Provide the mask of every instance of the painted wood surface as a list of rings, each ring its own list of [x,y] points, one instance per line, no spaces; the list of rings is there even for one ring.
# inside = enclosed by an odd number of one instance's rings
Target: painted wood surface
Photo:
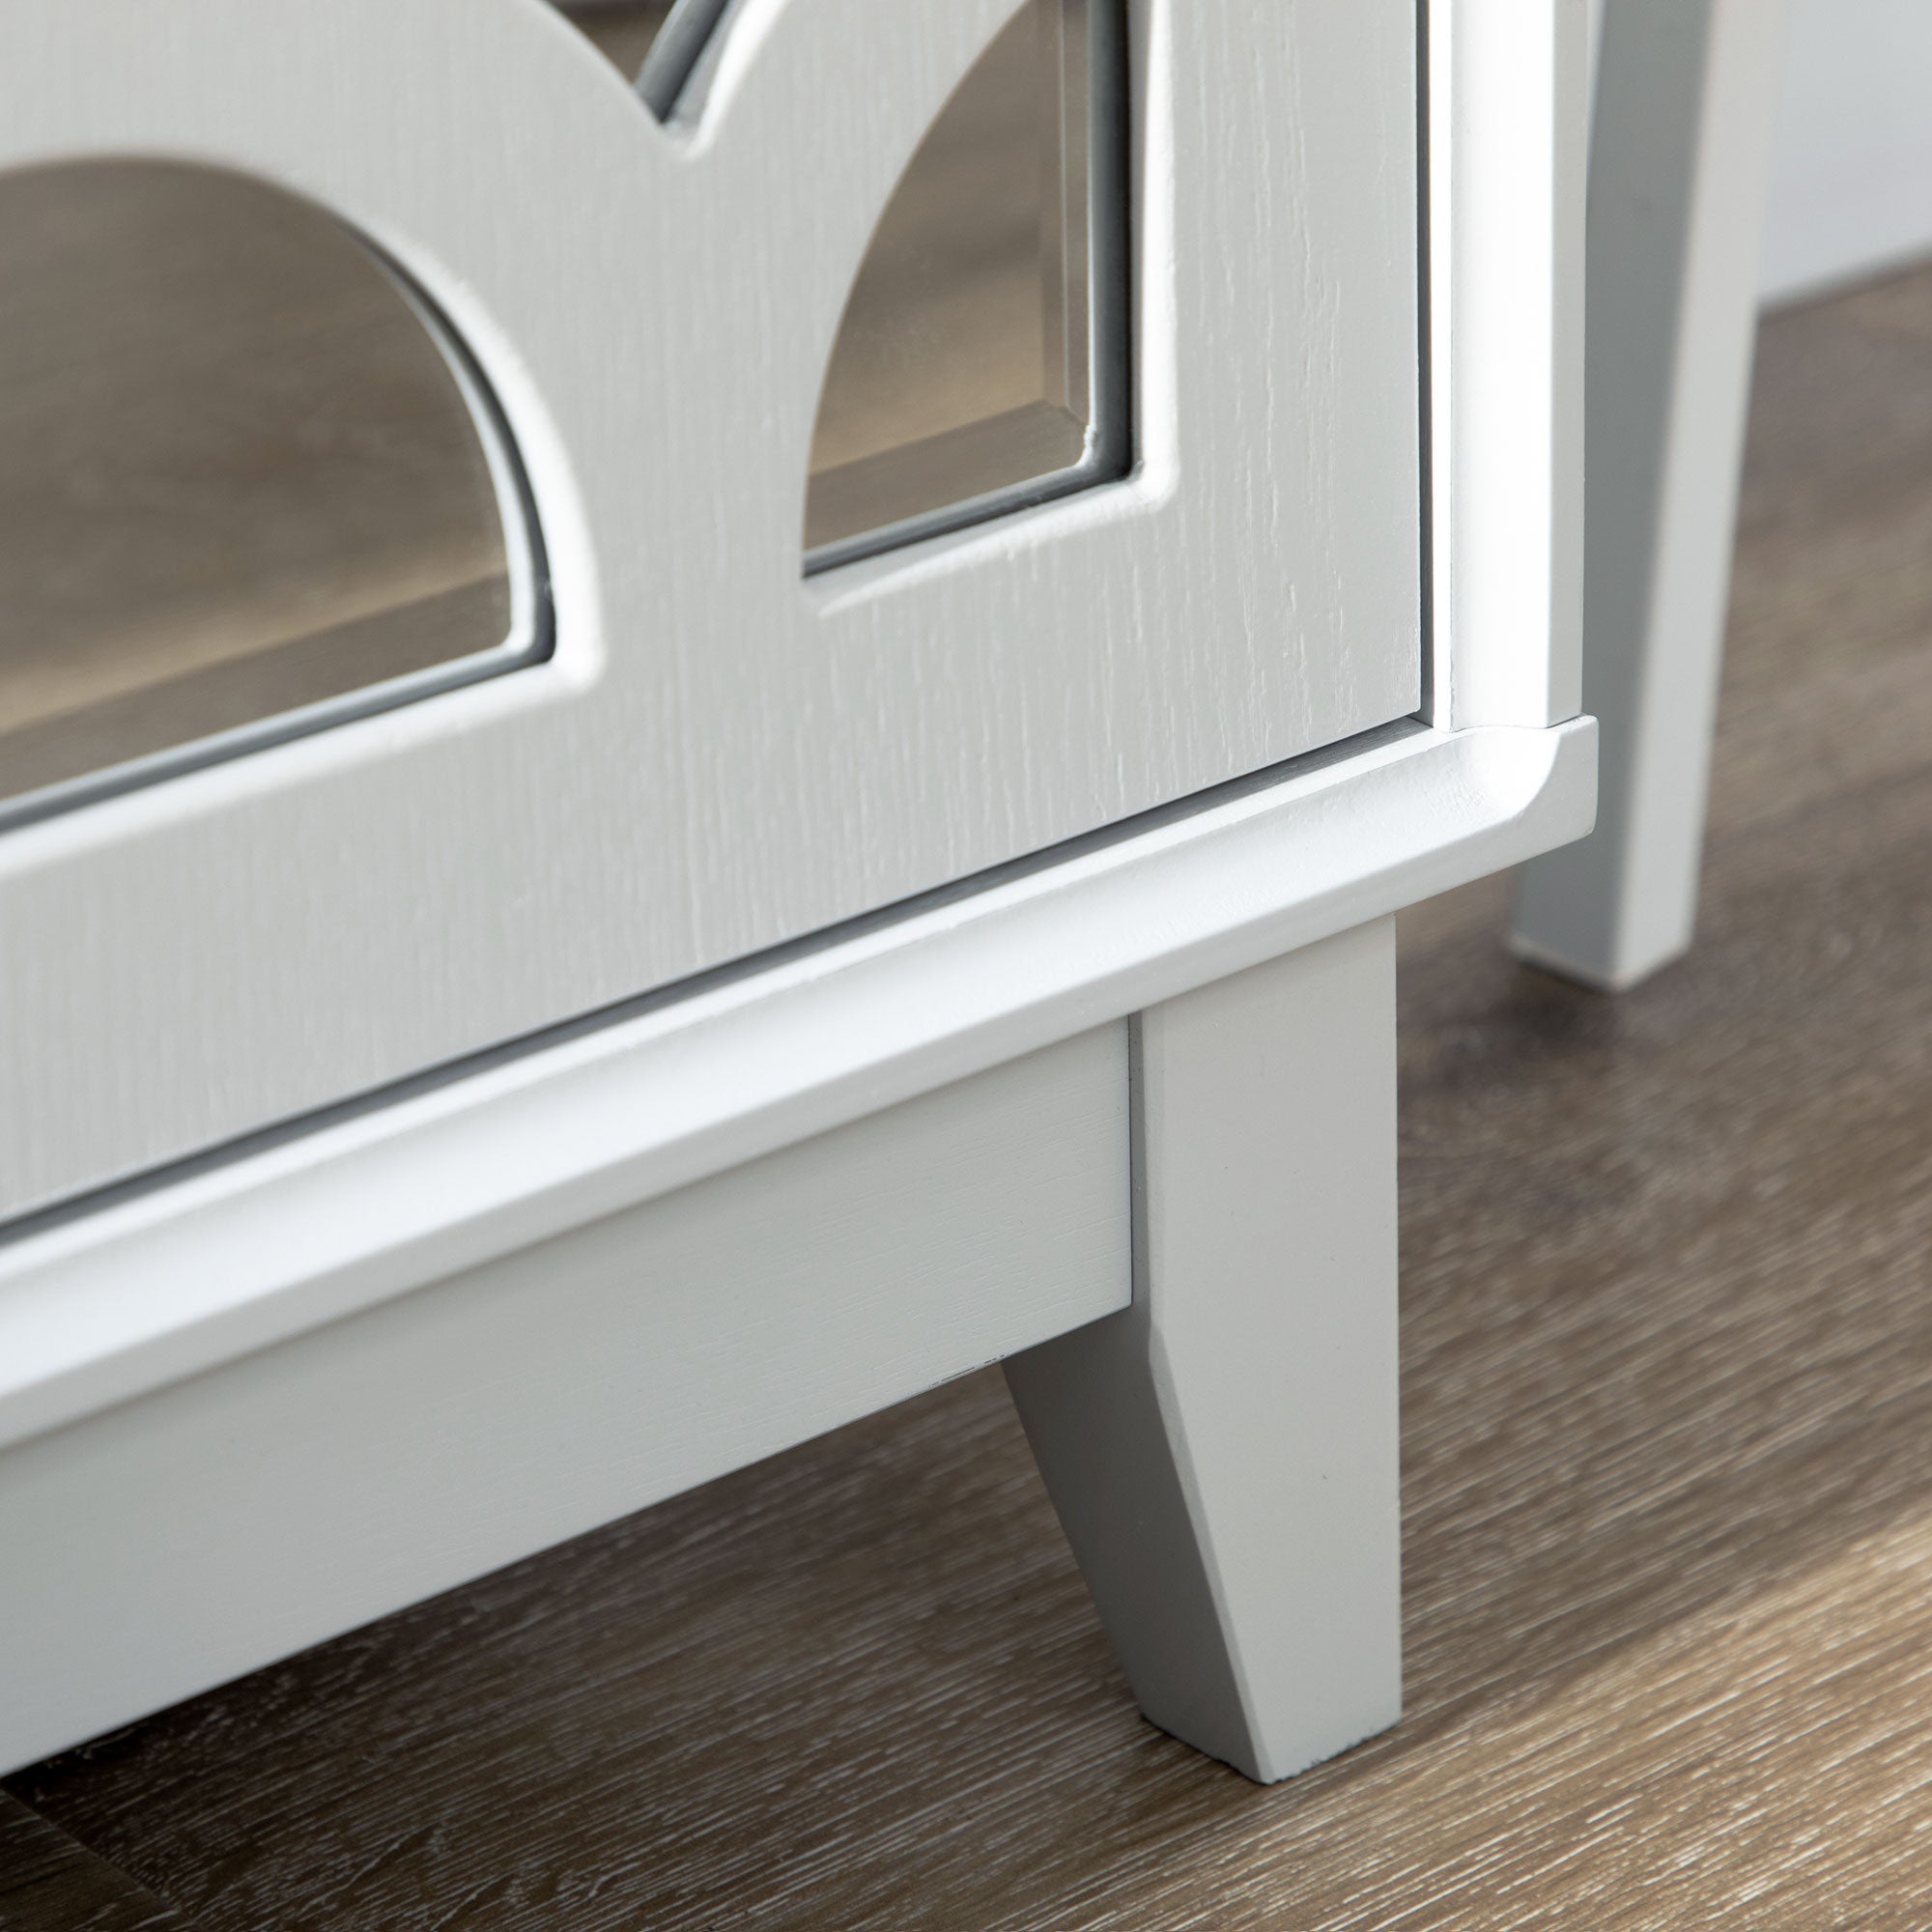
[[[1545,725],[1578,715],[1580,696],[1583,443],[1584,216],[1592,22],[1584,0],[1548,0],[1527,9],[1507,0],[1440,0],[1429,9],[1429,219],[1432,716],[1443,725]]]
[[[1147,762],[1122,756],[1105,719],[1129,715],[1163,759],[1214,740],[1214,756],[1180,790],[1239,768],[1231,730],[1293,751],[1394,716],[1373,694],[1399,691],[1413,707],[1417,659],[1415,76],[1410,11],[1375,6],[1295,15],[1259,35],[1206,30],[1168,39],[1165,13],[1143,15],[1138,41],[1140,216],[1151,261],[1173,275],[1164,311],[1155,274],[1143,274],[1143,459],[1131,481],[1037,519],[947,541],[798,589],[794,557],[781,605],[770,579],[747,570],[731,606],[755,637],[761,689],[750,697],[728,653],[676,660],[673,696],[695,701],[668,724],[625,612],[662,618],[734,558],[696,541],[647,584],[637,535],[605,522],[618,492],[596,486],[641,404],[582,355],[585,314],[526,293],[531,260],[566,259],[569,247],[627,211],[653,244],[696,261],[697,221],[721,204],[779,218],[768,175],[843,45],[795,5],[748,9],[702,72],[699,105],[650,151],[662,203],[606,172],[609,200],[557,202],[539,238],[499,219],[508,149],[458,189],[440,150],[432,168],[398,162],[411,134],[326,154],[276,117],[271,85],[228,123],[230,89],[192,63],[198,36],[247,18],[229,0],[197,0],[145,74],[141,117],[102,119],[108,110],[69,98],[42,118],[94,114],[96,131],[118,142],[200,111],[201,152],[277,173],[362,220],[452,314],[499,387],[512,423],[537,453],[534,486],[567,505],[550,526],[561,621],[574,610],[586,628],[526,678],[384,721],[381,756],[352,733],[289,750],[273,785],[240,765],[197,775],[135,826],[111,806],[32,830],[12,847],[34,941],[11,1070],[44,1106],[21,1146],[50,1162],[14,1205],[60,1190],[54,1174],[108,1175],[102,1139],[241,1122],[268,1090],[357,1051],[388,1052],[431,1009],[459,1030],[495,1015],[478,1043],[502,1037],[502,1017],[545,946],[549,1011],[568,1013],[597,976],[660,919],[721,947],[688,965],[874,903],[857,895],[789,925],[783,895],[871,878],[913,848],[872,832],[871,812],[945,862],[924,882],[941,883],[1037,840],[1047,797],[1072,796],[1055,773],[1016,756],[1049,722],[1032,699],[972,715],[972,693],[988,702],[1002,671],[958,660],[973,623],[1056,710],[1044,741],[1097,758],[1108,745],[1109,804],[1063,832],[1124,810]],[[1573,67],[1572,7],[1526,54],[1528,119],[1502,143],[1536,179],[1511,178],[1510,221],[1456,228],[1449,270],[1463,289],[1475,235],[1542,225],[1524,271],[1532,316],[1514,338],[1536,344],[1512,446],[1540,449],[1527,472],[1451,463],[1451,526],[1492,545],[1496,515],[1528,543],[1540,585],[1542,671],[1526,654],[1521,610],[1458,637],[1451,668],[1493,662],[1508,719],[1479,728],[1386,731],[1020,869],[838,947],[790,954],[769,983],[714,982],[619,1040],[563,1041],[561,1163],[477,1208],[475,1171],[438,1136],[474,1094],[422,1094],[42,1230],[16,1251],[10,1311],[45,1348],[21,1387],[62,1399],[107,1363],[76,1406],[35,1409],[0,1465],[0,1528],[12,1549],[59,1548],[58,1560],[28,1561],[9,1574],[9,1631],[36,1668],[10,1678],[10,1751],[23,1757],[337,1630],[1125,1303],[1122,1013],[1149,1001],[1208,999],[1189,990],[1580,830],[1592,795],[1589,721],[1543,729],[1561,707],[1563,173],[1547,137]],[[1251,1399],[1196,1437],[1182,1459],[1217,1473],[1196,1492],[1198,1539],[1217,1543],[1211,1610],[1224,1632],[1245,1760],[1274,1776],[1390,1714],[1386,1416],[1367,1382],[1387,1370],[1373,1295],[1316,1297],[1303,1310],[1320,1335],[1347,1343],[1333,1391],[1363,1441],[1326,1432],[1366,1515],[1344,1511],[1358,1537],[1309,1510],[1312,1577],[1347,1574],[1334,1590],[1297,1581],[1292,1623],[1319,1652],[1353,1610],[1352,1655],[1312,1707],[1264,1623],[1282,1543],[1258,1535],[1244,1559],[1231,1472],[1263,1406]],[[836,277],[841,226],[993,16],[976,1],[945,17],[895,18],[889,33],[870,0],[837,0],[835,25],[880,27],[882,71],[906,83],[802,234],[782,245],[811,254],[799,341],[725,308],[707,351],[734,378],[733,342],[797,373]],[[141,999],[109,1002],[114,1027],[171,1059],[114,1062],[119,1110],[86,1091],[90,1062],[64,1063],[35,1003],[50,999],[71,1027],[132,963],[101,924],[166,903],[185,933],[242,881],[246,914],[233,940],[213,951],[197,936],[194,1000],[163,942],[140,956]],[[334,1197],[336,1244],[321,1260],[271,1213],[273,1186],[385,1165],[412,1126],[439,1182],[469,1186],[469,1217],[447,1212],[443,1186],[388,1187],[414,1198],[414,1228],[378,1227],[352,1186]],[[1193,252],[1206,235],[1179,185],[1211,125],[1215,138],[1260,132],[1286,99],[1301,111],[1276,196],[1229,196],[1230,170],[1213,180],[1221,222],[1213,290]],[[678,433],[633,440],[623,459],[688,458],[679,515],[776,529],[779,504],[714,451]],[[344,22],[392,52],[425,54],[442,0],[399,25],[365,0],[306,29],[304,89],[318,99],[367,52]],[[517,54],[539,105],[581,87],[590,56],[505,0],[501,43],[480,28],[474,59]],[[134,1263],[154,1265],[164,1233],[189,1240],[158,1278],[177,1305],[134,1337],[149,1351],[138,1375],[124,1378],[130,1328],[34,1291],[76,1279],[125,1313]],[[1300,1020],[1344,1017],[1329,1044],[1354,1070],[1385,1051],[1385,975],[1329,991]],[[274,1050],[211,1079],[197,1020],[224,1001],[222,1046],[260,1041],[243,980],[263,957],[282,958],[274,992]],[[1386,1173],[1370,1161],[1359,1188],[1321,1202],[1351,1279],[1374,1275]],[[499,1179],[539,1123],[528,1065],[500,1061],[486,1073],[484,1111],[510,1094],[515,1132],[489,1145]],[[686,1082],[668,1117],[651,1120],[656,1088],[600,1116],[610,1074],[639,1044]],[[1232,664],[1239,690],[1186,684],[1194,713],[1162,711],[1175,637],[1223,677]],[[745,797],[699,788],[709,813],[650,815],[651,785],[753,775]],[[1309,1160],[1368,1149],[1379,1117],[1372,1080],[1347,1130],[1295,1142]],[[84,979],[59,975],[65,927],[85,900],[103,962]],[[1454,355],[1491,356],[1494,290],[1458,306]],[[547,163],[561,175],[612,132],[615,105],[587,111]],[[1036,664],[996,618],[1023,605],[1061,623]],[[1233,1073],[1223,1037],[1175,1119],[1198,1121]],[[524,321],[547,321],[558,369],[578,371],[560,414]],[[1326,359],[1283,333],[1320,284]],[[70,46],[48,12],[22,15],[42,72]],[[1175,1227],[1218,1213],[1200,1171],[1176,1187]],[[963,717],[979,731],[964,793],[951,784],[948,733]],[[871,998],[850,1026],[813,1034],[810,1002]],[[661,1243],[684,1293],[654,1301],[637,1287]],[[1196,361],[1214,317],[1242,313],[1236,355]],[[597,836],[543,851],[542,880],[518,867],[546,833],[589,824]],[[1151,1132],[1144,1149],[1179,1175],[1182,1125]],[[357,916],[323,942],[313,922],[354,887]],[[1229,265],[1266,283],[1251,311],[1229,299]],[[228,1274],[183,1264],[209,1225]],[[999,800],[997,838],[976,847],[975,796]],[[1229,493],[1218,451],[1242,449],[1260,465]],[[459,146],[474,102],[437,95]],[[838,760],[838,797],[811,793],[810,767]],[[1493,40],[1460,41],[1457,71],[1466,81]],[[260,1256],[280,1249],[300,1261],[265,1286]],[[1195,1357],[1197,1413],[1214,1378],[1209,1348]],[[62,1144],[59,1110],[86,1120],[87,1145]],[[867,761],[891,738],[897,795]],[[706,424],[759,406],[731,388]],[[1358,405],[1379,431],[1361,440],[1339,433]],[[747,242],[767,288],[777,241]],[[1353,151],[1381,171],[1350,180],[1335,164]],[[130,1635],[122,1607],[138,1586],[149,1611]],[[776,1051],[756,1074],[748,1045],[763,1028]],[[939,648],[949,675],[928,680],[919,648]],[[284,1288],[296,1320],[257,1318]],[[706,1053],[731,1075],[705,1099]],[[848,646],[835,676],[822,662],[828,639]],[[764,707],[797,702],[777,737]],[[450,855],[489,853],[488,865],[448,869]],[[439,259],[423,236],[475,249]],[[1307,658],[1282,652],[1283,637],[1310,638]],[[406,887],[412,918],[383,922]],[[974,1069],[1033,1047],[1004,1073]],[[720,727],[694,751],[693,719]],[[971,1072],[966,1088],[908,1097]]]
[[[1590,224],[1585,703],[1605,731],[1598,827],[1590,838],[1534,861],[1523,872],[1514,941],[1524,955],[1598,987],[1625,988],[1684,952],[1693,928],[1757,297],[1761,235],[1782,34],[1783,0],[1610,0],[1605,19],[1593,152]]]
[[[13,1780],[11,1789],[212,1932],[486,1922],[493,1932],[1496,1932],[1497,1927],[1915,1928],[1932,1886],[1924,1769],[1932,1759],[1931,1440],[1932,967],[1932,274],[1769,320],[1760,333],[1698,946],[1678,968],[1611,1002],[1513,964],[1496,944],[1509,897],[1501,880],[1417,909],[1403,921],[1400,961],[1406,1719],[1395,1732],[1264,1793],[1139,1720],[997,1374],[972,1378],[393,1618]]]
[[[234,1157],[0,1245],[0,1441],[15,1439],[538,1241],[1367,921],[1580,834],[1592,811],[1594,725],[1582,720],[1554,731],[1415,732],[1258,787],[1234,787],[1203,804],[975,892],[471,1072],[468,1077]]]
[[[235,0],[18,0],[0,13],[0,166],[90,152],[161,151],[252,171],[322,201],[388,250],[449,317],[494,385],[527,467],[553,570],[558,645],[553,663],[19,831],[0,843],[0,968],[9,1028],[0,1066],[0,1213],[18,1211],[826,925],[1413,711],[1419,689],[1415,16],[1410,0],[1279,9],[1134,10],[1137,471],[1127,482],[807,583],[800,578],[801,500],[817,389],[848,285],[890,188],[943,99],[1003,21],[1007,0],[763,0],[738,9],[667,129],[568,24],[535,0],[349,0],[303,9]]]
[[[1151,1009],[1134,1021],[1135,1291],[1132,1308],[1009,1360],[1006,1374],[1043,1476],[1110,1637],[1146,1714],[1158,1726],[1265,1783],[1293,1775],[1398,1721],[1402,1709],[1397,1321],[1394,921],[1385,919]]]
[[[1123,1306],[1130,1296],[1126,1028],[1115,1024],[566,1236],[18,1446],[0,1458],[0,1761],[10,1769]]]

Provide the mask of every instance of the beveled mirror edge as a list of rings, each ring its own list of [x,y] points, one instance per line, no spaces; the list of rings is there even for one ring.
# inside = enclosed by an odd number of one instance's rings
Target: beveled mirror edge
[[[1072,0],[1085,18],[1089,67],[1086,219],[1087,308],[1085,337],[1090,417],[1081,457],[1074,464],[806,550],[802,565],[807,578],[1056,500],[1085,489],[1126,478],[1133,467],[1132,383],[1132,260],[1129,212],[1132,108],[1125,12],[1129,0]]]

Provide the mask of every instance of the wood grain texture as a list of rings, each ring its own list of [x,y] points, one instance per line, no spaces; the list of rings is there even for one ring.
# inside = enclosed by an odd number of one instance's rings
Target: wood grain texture
[[[1919,1929],[1932,1900],[1932,1502],[1924,1477],[1932,1416],[1932,275],[1775,320],[1763,336],[1718,756],[1703,931],[1690,958],[1614,1004],[1513,966],[1500,952],[1501,885],[1430,904],[1407,921],[1402,968],[1408,1719],[1391,1735],[1269,1793],[1194,1756],[1135,1719],[995,1377],[960,1383],[32,1771],[15,1790],[217,1932],[448,1928],[1000,1928],[1002,1932],[1368,1932],[1377,1927]]]
[[[170,1907],[16,1800],[0,1793],[0,1926],[11,1932],[185,1932],[186,1924]]]
[[[728,1170],[847,1123],[1392,912],[1579,835],[1594,800],[1594,724],[1582,719],[1551,730],[1409,731],[1260,784],[1223,788],[1198,807],[854,933],[559,1037],[445,1083],[368,1108],[50,1224],[0,1247],[0,1443],[10,1442]]]

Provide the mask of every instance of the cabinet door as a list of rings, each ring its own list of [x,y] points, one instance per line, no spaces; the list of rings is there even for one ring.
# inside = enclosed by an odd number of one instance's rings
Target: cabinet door
[[[568,16],[543,1],[11,0],[0,12],[0,225],[14,203],[51,268],[0,294],[0,403],[22,426],[1,457],[15,582],[98,613],[61,628],[8,590],[14,633],[0,651],[0,1213],[19,1214],[700,974],[1414,712],[1420,699],[1417,10],[1412,0],[685,0],[665,26],[623,5]],[[253,590],[334,526],[295,499],[276,541],[215,554],[220,623],[179,605],[165,523],[188,486],[164,464],[102,524],[100,479],[186,391],[136,343],[196,272],[234,293],[247,278],[221,251],[169,250],[156,294],[115,282],[128,250],[54,190],[158,178],[162,194],[213,173],[232,198],[326,213],[250,262],[288,350],[247,379],[289,415],[243,497],[274,500],[283,465],[342,444],[338,507],[379,587],[236,643]],[[892,323],[892,262],[917,282],[925,223],[989,205],[988,165],[1034,185],[1022,263],[1045,347],[1037,392],[935,402],[990,338],[977,324]],[[330,442],[302,400],[318,365],[376,326],[358,309],[327,323],[309,288],[318,247],[361,250],[414,320],[467,425],[461,487],[379,462],[439,437],[379,384],[357,390],[358,431]],[[47,750],[71,668],[134,663],[82,753]],[[198,434],[224,435],[243,363],[221,320],[194,332]],[[864,321],[882,302],[874,358],[912,357],[888,388],[920,421],[868,428]],[[304,671],[280,698],[240,696],[225,670],[270,645]],[[958,107],[977,73],[982,106],[1030,89],[1021,136],[988,142]],[[110,392],[118,432],[82,463],[63,440]],[[143,683],[142,639],[165,629],[185,655]],[[61,321],[62,273],[95,296],[86,325]],[[425,528],[428,559],[393,554],[404,526]]]

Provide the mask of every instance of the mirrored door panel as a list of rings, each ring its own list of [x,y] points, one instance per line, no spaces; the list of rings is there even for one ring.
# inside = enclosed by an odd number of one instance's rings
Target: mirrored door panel
[[[1270,6],[1217,0],[1140,16],[1125,0],[770,0],[556,10],[545,0],[0,1],[0,1217],[32,1212],[754,959],[1412,714],[1418,704],[1420,614],[1416,0]],[[639,84],[687,35],[699,52],[667,113]],[[1126,439],[1125,224],[1132,213],[1135,415]]]

